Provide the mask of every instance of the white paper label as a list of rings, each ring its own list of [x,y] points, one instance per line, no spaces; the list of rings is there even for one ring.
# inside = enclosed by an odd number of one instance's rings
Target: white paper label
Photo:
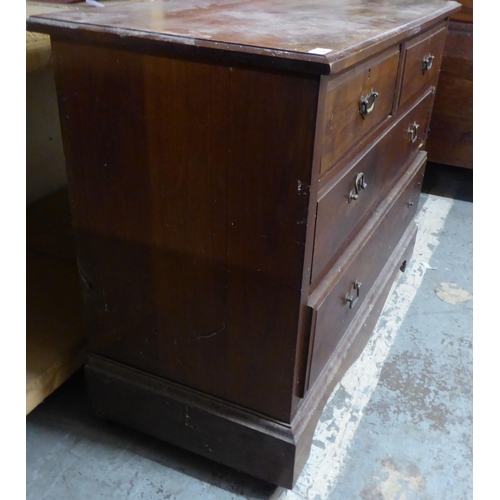
[[[321,48],[318,47],[308,51],[308,53],[322,55],[324,55],[332,51],[331,49]]]

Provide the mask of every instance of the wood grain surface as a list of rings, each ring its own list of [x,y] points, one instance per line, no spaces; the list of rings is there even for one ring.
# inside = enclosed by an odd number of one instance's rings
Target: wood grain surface
[[[393,110],[395,96],[397,75],[400,58],[399,45],[391,49],[345,73],[340,78],[331,77],[328,87],[326,99],[324,144],[321,165],[321,174],[326,173],[352,147],[358,143],[365,135],[390,116]],[[372,90],[379,95],[375,100],[373,110],[363,118],[360,113],[360,99],[369,96]]]
[[[322,192],[318,201],[314,250],[314,256],[311,274],[311,282],[313,287],[325,274],[339,255],[353,239],[366,220],[366,217],[371,215],[383,198],[400,178],[408,164],[425,143],[427,129],[429,121],[433,95],[429,93],[411,109],[394,123],[392,128],[372,143],[371,147],[364,151],[359,159],[338,175]],[[349,195],[355,188],[356,177],[362,173],[367,187],[359,192],[358,198],[349,202]],[[415,143],[411,141],[408,131],[413,122],[419,125],[419,134]]]
[[[204,49],[229,52],[244,53],[256,56],[260,63],[278,67],[286,66],[326,74],[339,71],[415,33],[458,10],[461,6],[457,2],[441,0],[395,0],[388,2],[381,0],[335,0],[271,0],[194,0],[187,4],[181,0],[148,2],[29,17],[28,29],[77,39],[119,44],[129,47],[136,46],[141,39],[144,43],[157,41],[162,42],[161,50],[165,53],[179,49],[183,54],[202,55]],[[326,53],[313,52],[317,49],[325,49]]]
[[[418,37],[405,44],[404,51],[404,63],[401,93],[399,103],[401,105],[418,97],[422,91],[430,86],[436,86],[438,82],[438,78],[441,65],[443,50],[446,39],[447,32],[446,25],[442,24],[433,30]],[[423,59],[429,56],[434,57],[431,68],[423,72],[422,65]]]
[[[355,319],[357,311],[363,304],[379,274],[411,221],[416,211],[423,179],[426,155],[416,157],[402,178],[387,197],[354,240],[352,244],[345,252],[310,298],[309,304],[313,311],[313,333],[311,338],[312,346],[309,381],[309,386],[313,385],[335,350],[349,325]],[[357,301],[352,309],[345,299],[347,295],[356,296],[357,292],[353,290],[353,284],[358,280],[362,283]]]
[[[30,18],[28,26],[51,35],[81,285],[93,360],[87,366],[95,412],[206,455],[226,463],[281,485],[293,486],[309,452],[314,428],[332,384],[353,361],[369,337],[402,259],[408,260],[415,237],[414,217],[427,153],[422,152],[439,64],[434,65],[434,73],[414,82],[414,65],[425,51],[435,47],[438,62],[448,18],[460,5],[442,0],[290,0],[194,0],[188,4],[175,0],[150,2]],[[338,206],[342,177],[351,181],[359,166],[369,173],[373,195],[363,198],[356,213]],[[360,96],[370,91],[375,80],[381,97],[369,122],[357,123]],[[345,300],[356,278],[364,283],[354,311]],[[411,119],[420,126],[415,142],[410,142]],[[326,212],[316,208],[330,194],[334,197]],[[312,263],[317,256],[319,265],[310,284]],[[324,151],[329,158],[321,170]]]
[[[80,273],[84,282],[87,322],[93,352],[286,421],[290,419],[290,395],[293,386],[294,357],[280,355],[295,350],[309,199],[309,193],[319,81],[314,77],[203,64],[57,41],[53,41],[61,118],[77,244]]]
[[[416,239],[417,228],[413,221],[407,229],[391,255],[355,318],[339,342],[338,347],[330,357],[325,368],[320,374],[314,385],[308,392],[301,406],[292,423],[292,427],[297,445],[296,476],[297,478],[308,457],[316,426],[322,414],[321,412],[327,402],[332,391],[342,379],[345,374],[361,354],[369,340],[383,309],[392,285],[395,279],[401,272],[401,267],[410,260]]]
[[[467,168],[473,168],[473,24],[458,22],[451,22],[444,50],[442,65],[430,127],[428,144],[429,160],[436,163]]]

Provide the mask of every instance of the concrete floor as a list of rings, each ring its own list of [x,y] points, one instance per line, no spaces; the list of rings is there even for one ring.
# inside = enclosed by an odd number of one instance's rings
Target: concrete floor
[[[75,375],[27,417],[27,500],[145,499],[150,500],[236,499],[385,500],[472,500],[472,172],[429,165],[417,217],[420,230],[412,261],[394,287],[370,343],[333,393],[318,425],[309,460],[293,491],[284,490],[121,426],[100,420],[89,414],[82,372]]]

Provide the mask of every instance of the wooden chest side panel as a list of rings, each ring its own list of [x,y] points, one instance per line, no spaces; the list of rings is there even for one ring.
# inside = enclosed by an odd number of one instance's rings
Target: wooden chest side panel
[[[268,413],[277,408],[272,415],[284,421],[290,420],[302,281],[307,225],[315,220],[308,215],[319,81],[312,77],[234,69],[231,74],[231,106],[229,112],[231,127],[231,150],[228,177],[227,223],[228,317],[232,330],[228,345],[230,352],[228,373],[236,374],[225,383],[231,385],[231,393],[237,394],[242,405]]]
[[[283,349],[293,354],[296,342],[318,88],[318,78],[176,60],[54,40],[62,131],[64,136],[71,202],[78,241],[78,257],[92,352],[286,421],[290,416],[294,356],[282,356]]]

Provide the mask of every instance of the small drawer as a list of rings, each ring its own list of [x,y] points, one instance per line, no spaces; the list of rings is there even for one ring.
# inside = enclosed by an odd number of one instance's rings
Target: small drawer
[[[399,102],[402,106],[413,97],[416,97],[424,88],[437,84],[437,79],[441,65],[442,56],[447,32],[446,25],[442,24],[429,32],[425,33],[406,43],[404,47],[404,65],[402,81],[402,88]]]
[[[392,113],[400,54],[399,45],[387,51],[339,77],[332,78],[328,85],[325,103],[324,136],[321,164],[321,175],[329,170],[348,150]]]
[[[312,386],[327,363],[347,329],[364,303],[364,300],[415,214],[419,199],[423,178],[426,155],[423,151],[417,157],[408,170],[388,195],[364,228],[310,297],[308,305],[312,310],[312,351],[310,357],[310,365],[308,387]]]
[[[402,173],[402,170],[423,145],[425,140],[432,102],[432,95],[429,91],[425,97],[415,104],[413,108],[396,122],[391,129],[367,150],[362,155],[356,162],[333,180],[332,184],[321,193],[318,202],[313,258],[311,273],[311,283],[317,281],[340,251],[348,245],[356,233],[355,229],[391,188]]]

